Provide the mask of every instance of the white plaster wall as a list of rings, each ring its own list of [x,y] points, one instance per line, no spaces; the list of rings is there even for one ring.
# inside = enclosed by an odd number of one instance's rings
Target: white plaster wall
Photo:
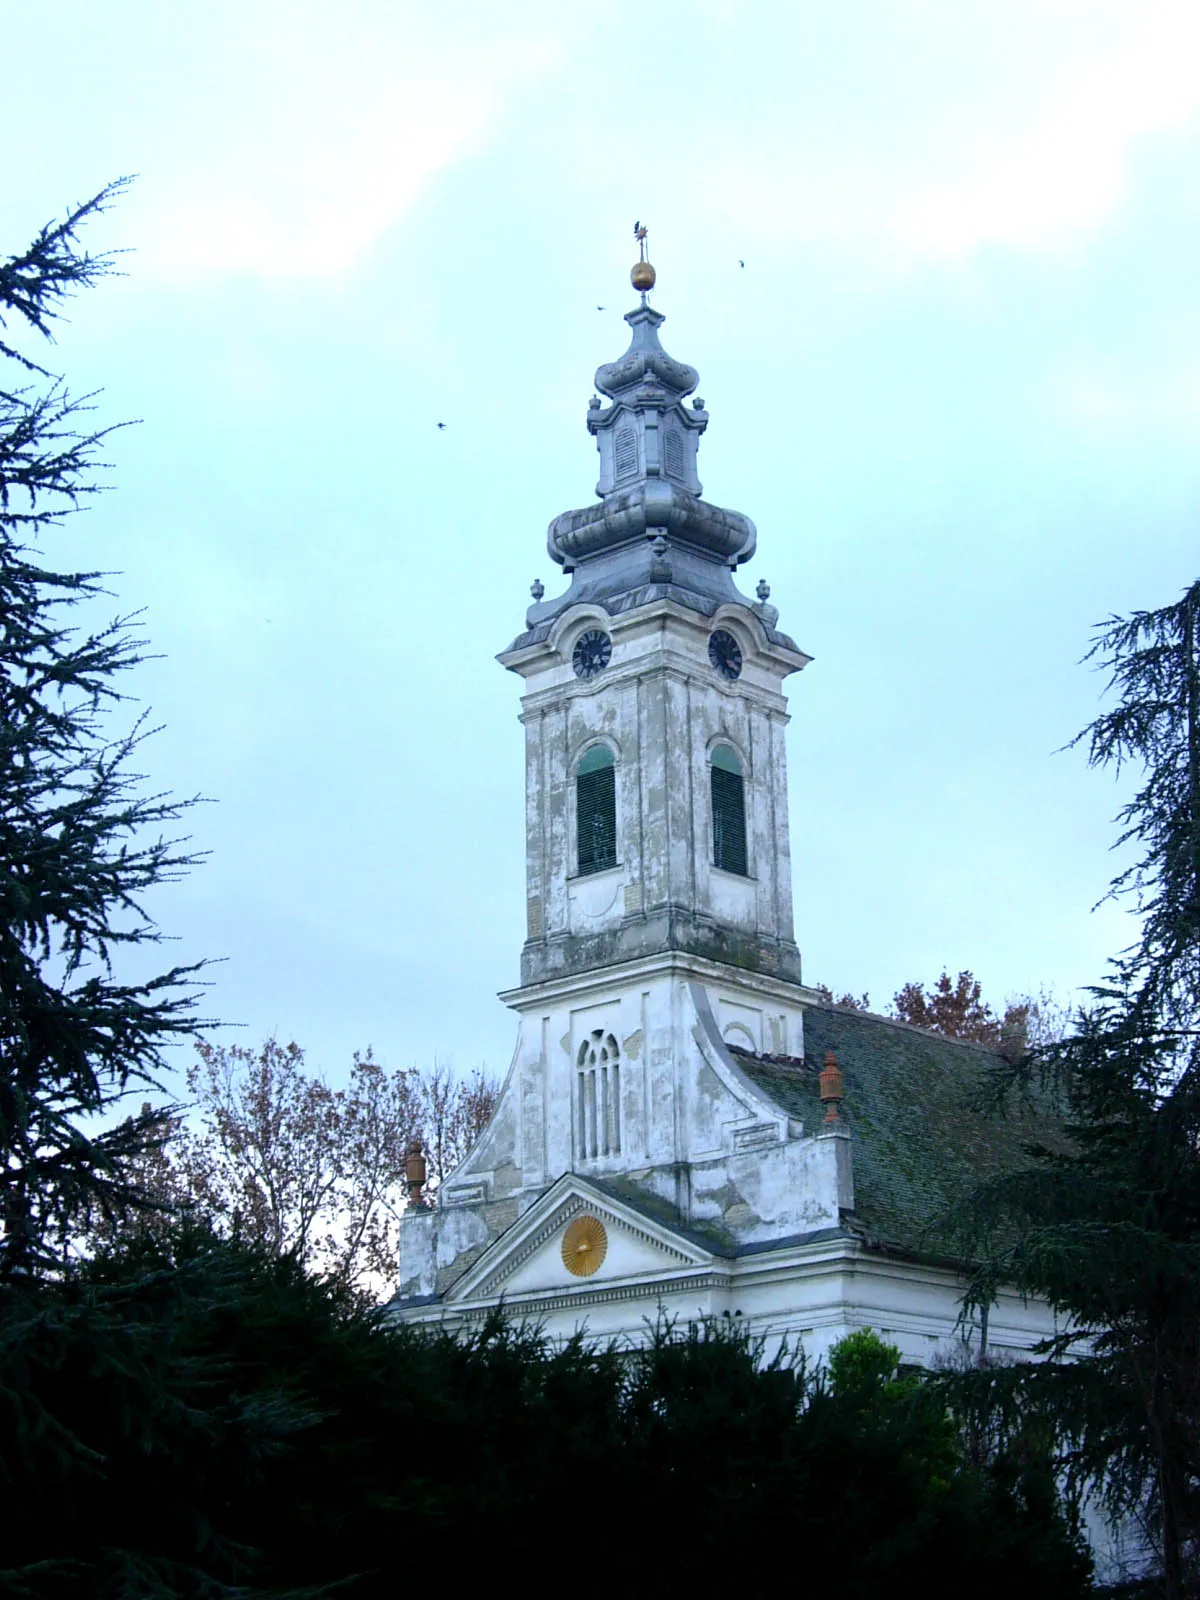
[[[712,1263],[713,1272],[663,1271],[650,1281],[632,1281],[637,1269],[623,1258],[605,1262],[593,1279],[556,1278],[549,1255],[546,1269],[521,1271],[521,1289],[505,1296],[509,1316],[540,1321],[551,1340],[564,1340],[582,1328],[594,1338],[638,1344],[660,1313],[680,1321],[732,1317],[753,1337],[763,1339],[767,1359],[784,1343],[813,1361],[824,1360],[836,1341],[861,1328],[872,1328],[900,1349],[902,1363],[925,1368],[979,1357],[980,1328],[959,1318],[963,1281],[945,1269],[887,1258],[843,1237],[829,1242]],[[988,1352],[1021,1355],[1054,1330],[1054,1318],[1046,1307],[1003,1293],[989,1318]],[[483,1314],[484,1306],[467,1303],[415,1312],[414,1319],[460,1326]]]
[[[840,1217],[836,1146],[831,1139],[813,1137],[695,1165],[690,1175],[690,1220],[735,1232],[740,1243],[763,1243],[839,1225]]]
[[[542,1187],[567,1170],[623,1171],[639,1165],[701,1160],[737,1147],[732,1131],[747,1123],[782,1122],[778,1108],[696,1038],[701,1024],[691,986],[698,981],[719,1028],[763,1051],[803,1054],[803,991],[776,981],[739,975],[697,977],[702,965],[683,956],[657,959],[558,985],[545,995],[517,999],[521,1017],[517,1050],[492,1123],[447,1188],[448,1196],[510,1166],[521,1170],[521,1187]],[[586,1161],[576,1148],[578,1057],[581,1041],[596,1028],[613,1033],[621,1052],[621,1155]]]
[[[746,1078],[721,1044],[720,1027],[736,1018],[758,1046],[803,1048],[802,1005],[806,992],[779,981],[733,972],[675,954],[515,994],[520,1020],[517,1048],[493,1118],[466,1160],[445,1184],[431,1222],[415,1223],[411,1246],[406,1221],[401,1274],[406,1283],[423,1274],[427,1286],[411,1293],[433,1293],[429,1272],[446,1273],[446,1251],[476,1249],[478,1231],[461,1232],[456,1215],[515,1198],[514,1217],[566,1171],[630,1183],[648,1197],[657,1196],[678,1209],[681,1220],[708,1223],[743,1241],[764,1240],[837,1223],[838,1205],[850,1202],[839,1189],[838,1153],[831,1143],[787,1116]],[[593,1156],[581,1147],[579,1048],[595,1032],[615,1037],[620,1051],[620,1151]],[[423,1241],[430,1227],[439,1238],[436,1249]],[[439,1242],[442,1229],[455,1245]]]
[[[568,928],[571,933],[592,933],[617,924],[625,914],[625,890],[629,875],[624,865],[619,864],[612,869],[579,877],[569,878],[567,888]]]

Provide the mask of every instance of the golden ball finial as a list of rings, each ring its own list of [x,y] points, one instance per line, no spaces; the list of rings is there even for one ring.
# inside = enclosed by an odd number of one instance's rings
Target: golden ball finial
[[[639,248],[639,259],[631,270],[631,282],[634,288],[644,294],[654,287],[656,279],[655,270],[647,258],[647,239],[648,229],[639,221],[634,224],[634,236]]]

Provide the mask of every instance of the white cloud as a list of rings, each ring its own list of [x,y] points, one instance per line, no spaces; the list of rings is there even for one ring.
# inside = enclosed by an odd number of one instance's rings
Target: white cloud
[[[1200,108],[1200,13],[1190,4],[1169,3],[1142,7],[1122,44],[1100,59],[1066,71],[1027,126],[979,141],[957,174],[901,195],[890,218],[894,237],[904,249],[926,256],[963,256],[991,243],[1032,250],[1054,249],[1101,223],[1116,209],[1125,190],[1130,149],[1145,136],[1182,127]]]
[[[1061,249],[1104,223],[1119,207],[1127,188],[1130,158],[1140,140],[1182,129],[1200,110],[1200,10],[1192,0],[1128,0],[1106,5],[1096,0],[1006,0],[1001,8],[980,0],[968,13],[956,12],[959,34],[951,41],[937,6],[916,7],[895,58],[862,44],[855,104],[816,117],[802,102],[754,128],[755,150],[732,150],[716,167],[717,189],[729,196],[730,213],[772,238],[842,240],[910,259],[961,259],[993,244],[1042,253]],[[1007,14],[1004,57],[994,48],[999,24]]]
[[[1055,375],[1047,385],[1047,405],[1057,424],[1094,437],[1110,437],[1128,440],[1130,436],[1152,431],[1163,444],[1174,434],[1192,438],[1200,419],[1200,374],[1193,364],[1181,363],[1177,371],[1165,370],[1159,364],[1151,371],[1108,373],[1094,369],[1070,369]]]
[[[170,163],[170,188],[160,202],[148,196],[138,260],[139,274],[177,279],[240,272],[291,278],[334,276],[350,270],[379,236],[411,207],[431,178],[478,145],[514,93],[555,61],[560,46],[528,11],[515,26],[483,32],[477,14],[462,6],[461,29],[454,28],[454,7],[436,12],[437,27],[424,25],[415,7],[366,1],[336,6],[317,0],[284,6],[264,0],[230,30],[225,54],[199,67],[191,82],[198,103],[171,120],[199,122],[194,148]]]

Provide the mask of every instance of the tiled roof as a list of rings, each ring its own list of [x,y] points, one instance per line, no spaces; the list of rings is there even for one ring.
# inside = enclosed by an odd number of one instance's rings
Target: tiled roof
[[[970,1189],[982,1179],[1026,1162],[1025,1147],[1056,1129],[1029,1112],[1000,1115],[983,1104],[988,1073],[1001,1059],[991,1049],[836,1005],[813,1005],[804,1012],[805,1059],[763,1057],[736,1050],[739,1066],[782,1108],[815,1132],[823,1116],[816,1079],[828,1050],[833,1050],[845,1081],[841,1115],[852,1129],[855,1210],[850,1222],[875,1242],[926,1256],[958,1256],[951,1224]]]

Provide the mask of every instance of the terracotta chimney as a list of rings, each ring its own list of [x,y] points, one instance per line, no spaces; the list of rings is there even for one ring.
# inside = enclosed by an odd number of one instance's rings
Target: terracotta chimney
[[[825,1064],[819,1075],[820,1098],[822,1103],[829,1103],[824,1120],[824,1124],[835,1123],[839,1120],[838,1104],[844,1098],[843,1083],[843,1076],[837,1064],[836,1056],[832,1050],[827,1050],[825,1057]]]
[[[426,1162],[420,1142],[414,1139],[407,1148],[405,1163],[405,1180],[410,1202],[418,1205],[425,1204],[423,1191],[427,1176]]]

